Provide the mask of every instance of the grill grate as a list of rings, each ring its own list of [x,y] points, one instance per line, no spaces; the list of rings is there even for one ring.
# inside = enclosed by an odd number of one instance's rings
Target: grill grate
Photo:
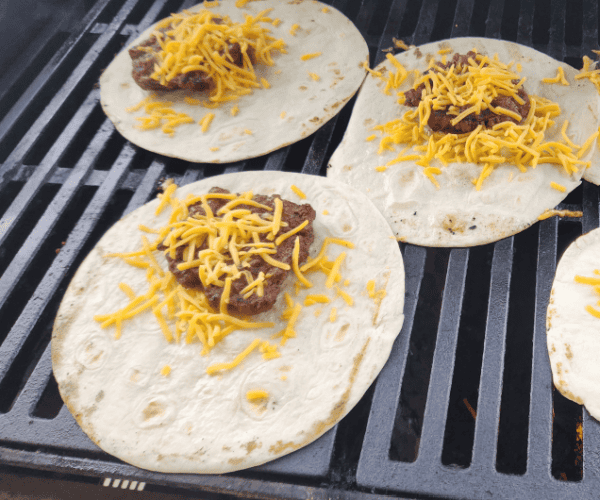
[[[210,175],[247,170],[284,170],[324,176],[329,157],[342,138],[354,101],[311,137],[261,158],[225,165],[199,165],[162,157],[139,149],[123,140],[102,112],[95,82],[115,53],[155,20],[193,4],[195,0],[98,0],[75,27],[61,27],[0,77],[0,354],[0,465],[88,478],[118,478],[165,487],[262,498],[378,498],[389,495],[429,495],[443,497],[508,497],[579,498],[597,491],[600,484],[600,426],[583,410],[553,391],[545,341],[545,312],[557,259],[574,237],[599,226],[599,190],[586,182],[566,199],[561,208],[584,211],[583,219],[547,220],[516,236],[482,248],[445,250],[402,245],[407,279],[404,328],[378,381],[346,419],[311,446],[265,466],[224,476],[161,475],[134,468],[101,452],[83,433],[62,404],[51,372],[50,345],[51,325],[68,282],[89,250],[111,224],[152,197],[160,177],[173,177],[178,184],[186,184]],[[567,1],[471,0],[420,0],[332,1],[355,22],[369,44],[372,65],[380,62],[395,37],[416,45],[449,37],[478,36],[507,39],[533,47],[576,66],[598,45],[598,4],[589,0]],[[578,425],[583,427],[583,441],[578,436]]]

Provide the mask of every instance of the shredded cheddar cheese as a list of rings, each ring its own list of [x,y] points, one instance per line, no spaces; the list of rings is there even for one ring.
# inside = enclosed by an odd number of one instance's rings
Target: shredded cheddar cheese
[[[290,188],[294,193],[302,199],[306,199],[306,194],[296,186],[295,185],[291,185]]]
[[[548,209],[538,217],[538,220],[544,220],[554,216],[567,217],[583,217],[583,211],[558,210],[552,209]]]
[[[309,72],[308,74],[312,80],[317,81],[321,80],[320,79],[320,76],[317,74],[313,72]]]
[[[171,367],[168,365],[164,365],[160,372],[161,374],[162,375],[166,377],[167,375],[168,377],[171,372]]]
[[[600,69],[591,70],[590,68],[594,62],[587,56],[583,56],[583,67],[580,72],[580,73],[573,77],[577,80],[583,79],[587,79],[595,85],[596,89],[600,92]]]
[[[259,389],[253,389],[255,390],[251,390],[247,391],[246,396],[247,400],[252,401],[263,399],[267,399],[269,397],[269,393],[265,390]]]
[[[557,190],[561,192],[566,192],[566,187],[557,183],[552,181],[550,184],[552,188]]]
[[[581,159],[586,150],[599,137],[597,133],[592,135],[581,148],[571,142],[566,133],[568,122],[564,123],[561,132],[564,142],[557,140],[545,141],[546,130],[554,125],[554,119],[560,116],[561,110],[557,104],[538,96],[530,96],[529,116],[523,117],[511,110],[491,105],[496,96],[509,96],[521,104],[525,103],[518,93],[525,80],[496,58],[478,54],[474,58],[469,58],[469,64],[452,64],[449,68],[437,66],[433,58],[428,65],[430,69],[435,66],[436,70],[417,75],[413,88],[425,85],[418,107],[405,112],[402,117],[374,127],[380,135],[378,154],[396,150],[397,145],[405,146],[396,157],[375,170],[382,171],[399,162],[412,161],[423,168],[423,174],[439,189],[439,183],[436,177],[443,173],[441,168],[455,162],[479,164],[481,168],[479,176],[471,180],[476,189],[480,190],[484,182],[499,164],[513,164],[523,172],[541,163],[561,165],[568,176],[591,164]],[[448,114],[454,116],[451,121],[452,126],[472,114],[477,114],[488,109],[493,112],[513,118],[517,123],[510,121],[501,122],[488,129],[481,124],[471,132],[460,134],[433,132],[426,126],[433,110],[446,109]],[[398,72],[387,75],[385,92],[395,88],[396,78],[406,78],[407,72],[391,54],[386,54]],[[403,104],[405,96],[401,93],[398,103]]]
[[[301,56],[300,58],[302,61],[306,61],[317,57],[321,56],[322,52],[317,52],[315,53],[308,53]]]
[[[257,277],[248,270],[250,259],[258,256],[279,265],[285,265],[270,257],[281,243],[291,237],[295,239],[291,265],[298,286],[307,288],[313,285],[303,274],[317,271],[326,274],[326,279],[336,283],[341,279],[340,268],[347,252],[343,252],[332,262],[327,259],[327,249],[333,244],[350,249],[354,247],[352,243],[336,238],[325,238],[316,258],[310,259],[301,267],[299,263],[300,238],[298,234],[309,222],[305,221],[292,230],[286,231],[287,223],[282,220],[282,201],[275,197],[273,209],[254,200],[252,191],[240,194],[224,193],[190,194],[184,200],[174,196],[177,186],[171,181],[166,181],[159,196],[160,202],[155,213],[159,214],[167,207],[172,208],[168,223],[161,228],[153,229],[142,225],[144,232],[157,236],[152,242],[142,235],[141,249],[126,253],[105,254],[106,257],[116,257],[133,266],[145,270],[147,285],[147,291],[138,293],[125,282],[119,283],[119,289],[126,295],[127,303],[117,311],[93,316],[102,328],[115,328],[115,339],[121,338],[124,324],[138,314],[149,311],[160,328],[167,343],[201,343],[201,355],[208,355],[216,345],[234,331],[248,329],[271,328],[275,323],[252,321],[231,315],[228,310],[233,280],[238,278],[245,279],[248,284],[239,292],[245,299],[254,294],[262,297],[269,275],[261,271]],[[198,268],[198,276],[204,287],[215,285],[223,288],[217,311],[212,309],[204,292],[183,287],[169,270],[162,267],[156,255],[161,252],[174,258],[181,247],[183,256],[178,270]],[[211,364],[206,371],[211,375],[233,369],[257,348],[265,361],[281,357],[277,344],[257,338],[230,362]],[[287,325],[278,334],[282,346],[290,339],[296,337],[296,325],[301,319],[303,304],[293,300],[286,291],[283,297],[287,306],[282,315]],[[303,305],[322,304],[330,302],[331,298],[324,294],[307,295]],[[204,216],[197,213],[191,218],[188,208],[198,202],[204,208]],[[211,198],[222,200],[224,204],[214,212],[208,202]],[[259,216],[243,206],[263,207],[266,211]],[[167,377],[170,372],[170,367],[163,367],[161,373]],[[352,301],[352,297],[346,293],[343,300]]]
[[[176,76],[193,71],[201,71],[215,83],[206,103],[195,100],[188,101],[208,107],[215,107],[250,93],[261,86],[248,52],[249,47],[253,50],[256,63],[270,66],[274,64],[273,56],[278,53],[286,53],[283,39],[278,40],[271,36],[269,28],[264,27],[261,23],[271,22],[267,15],[270,9],[261,12],[254,16],[247,15],[243,23],[234,23],[226,16],[221,16],[204,8],[196,12],[184,11],[160,21],[153,33],[162,49],[155,55],[157,60],[151,78],[166,86]],[[172,135],[174,127],[184,123],[189,123],[189,117],[181,113],[176,113],[171,109],[172,103],[159,101],[154,97],[127,110],[133,112],[144,107],[148,116],[137,118],[140,122],[139,128],[146,130],[161,126],[164,132]],[[241,46],[243,63],[241,67],[234,64],[229,51],[229,45],[232,40]],[[238,0],[237,4],[245,4],[247,0]]]
[[[564,70],[562,66],[559,66],[557,71],[557,75],[553,78],[546,78],[542,79],[542,82],[551,84],[552,83],[559,83],[562,85],[568,86],[570,85],[568,81],[566,79],[564,74]]]

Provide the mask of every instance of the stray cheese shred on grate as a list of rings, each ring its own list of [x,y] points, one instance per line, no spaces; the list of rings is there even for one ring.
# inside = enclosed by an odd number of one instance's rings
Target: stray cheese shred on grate
[[[381,135],[378,154],[395,150],[395,146],[402,144],[406,146],[396,157],[374,170],[383,172],[390,166],[403,161],[412,161],[423,168],[423,173],[439,190],[439,184],[435,176],[442,173],[442,167],[454,162],[469,162],[482,166],[479,178],[471,179],[476,189],[480,189],[485,179],[490,176],[497,165],[509,163],[516,166],[523,172],[539,163],[560,164],[569,175],[591,164],[580,159],[598,136],[598,132],[594,133],[581,148],[571,142],[566,135],[566,124],[561,131],[564,142],[554,141],[544,142],[546,130],[555,124],[554,119],[562,114],[559,105],[547,99],[536,96],[529,96],[531,105],[528,116],[521,122],[521,116],[511,110],[491,106],[492,100],[498,95],[513,96],[517,101],[522,100],[517,93],[525,81],[507,65],[498,60],[497,54],[492,58],[477,53],[459,72],[454,64],[447,68],[439,67],[435,58],[430,61],[429,68],[436,66],[436,71],[421,73],[415,70],[416,77],[413,89],[424,83],[425,87],[417,109],[406,111],[402,117],[374,127]],[[426,126],[431,112],[436,109],[449,109],[448,114],[454,114],[453,126],[468,115],[489,109],[498,114],[504,114],[519,121],[519,125],[509,120],[499,123],[488,129],[480,125],[472,132],[461,134],[432,132]],[[396,70],[387,71],[388,77],[371,70],[372,75],[386,81],[385,93],[397,88],[405,80],[409,73],[389,52],[386,56]],[[399,104],[403,104],[405,97],[403,92],[398,92]],[[593,72],[588,71],[576,76],[582,78]],[[563,73],[559,67],[558,82]],[[372,140],[371,134],[366,140]]]
[[[170,206],[169,222],[164,227],[155,229],[140,225],[140,231],[157,235],[152,243],[142,236],[142,249],[127,253],[106,254],[106,257],[118,257],[130,265],[145,270],[148,287],[147,293],[137,294],[127,283],[119,282],[119,287],[127,297],[128,303],[116,312],[93,316],[102,328],[115,327],[115,339],[121,338],[123,322],[145,311],[151,310],[167,342],[202,343],[201,355],[207,355],[224,338],[234,331],[245,329],[271,328],[276,325],[271,322],[253,322],[230,315],[227,310],[231,281],[244,275],[249,284],[241,292],[246,299],[255,292],[261,297],[267,277],[262,272],[256,278],[243,266],[255,255],[281,265],[267,254],[276,253],[275,246],[301,230],[309,221],[286,233],[278,234],[286,225],[281,219],[282,200],[275,199],[275,214],[262,219],[246,209],[238,209],[241,204],[272,209],[253,200],[253,192],[238,195],[230,193],[211,193],[200,195],[189,195],[183,200],[174,196],[177,186],[170,179],[164,183],[156,215]],[[156,256],[160,244],[166,247],[163,252],[174,257],[179,246],[185,245],[184,260],[178,267],[182,270],[198,267],[199,277],[204,286],[215,284],[224,288],[219,311],[212,310],[204,293],[195,289],[188,289],[179,284],[172,273],[162,268]],[[300,285],[306,288],[313,286],[301,273],[316,271],[326,274],[329,281],[341,282],[340,267],[345,256],[345,251],[333,262],[327,261],[326,250],[331,243],[353,249],[351,242],[335,238],[325,238],[318,255],[300,268],[298,261],[299,237],[296,236],[292,267]],[[257,338],[231,362],[210,365],[207,369],[209,376],[233,369],[257,348],[265,361],[281,356],[276,344]],[[285,293],[287,307],[281,318],[287,321],[286,327],[272,338],[280,335],[282,347],[289,338],[297,337],[294,327],[300,317],[302,306]],[[331,302],[325,294],[308,295],[306,305]],[[206,215],[190,217],[188,207],[198,202],[202,203]],[[215,215],[208,204],[210,198],[228,200]],[[259,232],[274,236],[273,244],[259,241]],[[160,372],[167,377],[172,369],[166,364]],[[352,299],[346,292],[342,292],[344,300],[350,304]],[[227,258],[234,261],[229,265],[223,265]],[[204,242],[208,243],[204,250],[199,250]]]

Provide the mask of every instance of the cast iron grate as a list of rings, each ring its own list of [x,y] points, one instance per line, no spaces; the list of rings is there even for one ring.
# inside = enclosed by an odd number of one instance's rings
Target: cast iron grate
[[[547,220],[514,237],[481,248],[446,250],[401,245],[407,273],[406,321],[388,363],[376,383],[347,418],[313,445],[265,466],[225,476],[167,475],[138,470],[105,454],[85,437],[61,402],[51,372],[49,344],[53,319],[67,284],[84,256],[112,223],[153,196],[160,177],[173,177],[179,185],[216,174],[249,170],[284,170],[324,176],[328,159],[341,140],[354,102],[310,138],[264,157],[227,165],[211,166],[168,159],[137,148],[121,138],[101,111],[95,85],[101,72],[121,46],[154,21],[191,4],[194,0],[99,0],[77,25],[46,34],[46,42],[22,57],[0,79],[0,437],[0,464],[88,478],[112,477],[158,485],[172,491],[184,489],[252,497],[321,498],[372,498],[392,496],[580,498],[599,488],[600,426],[581,409],[553,391],[545,344],[545,311],[557,259],[574,237],[599,226],[598,189],[586,183],[569,196],[561,208],[584,210],[583,219]],[[533,1],[503,0],[419,0],[332,1],[356,23],[368,42],[372,65],[379,62],[395,37],[415,45],[455,36],[483,36],[517,41],[577,66],[598,46],[598,5],[592,1]]]

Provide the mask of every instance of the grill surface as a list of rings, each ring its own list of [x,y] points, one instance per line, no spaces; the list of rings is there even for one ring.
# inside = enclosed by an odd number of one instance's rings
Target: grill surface
[[[84,435],[62,403],[51,372],[50,341],[52,323],[67,284],[81,261],[110,224],[153,197],[159,178],[172,176],[179,185],[217,174],[247,170],[284,170],[324,176],[328,158],[341,140],[354,101],[313,136],[262,158],[226,165],[191,164],[150,154],[124,141],[101,111],[96,81],[116,52],[149,24],[195,2],[163,0],[99,0],[76,27],[42,31],[45,42],[29,46],[0,80],[0,255],[0,465],[90,478],[114,477],[176,488],[259,498],[374,498],[385,496],[580,498],[597,492],[600,484],[600,426],[583,410],[553,390],[545,342],[545,312],[558,256],[577,236],[599,226],[598,188],[584,182],[560,207],[584,212],[583,219],[546,220],[518,235],[485,247],[449,250],[402,246],[407,275],[405,323],[388,363],[373,387],[346,419],[311,446],[265,466],[224,476],[167,475],[139,470],[104,454]],[[533,47],[580,68],[582,56],[598,46],[598,5],[591,1],[522,2],[507,0],[338,1],[332,3],[352,19],[368,41],[372,63],[378,63],[395,37],[416,45],[455,36],[481,36],[506,39]]]

